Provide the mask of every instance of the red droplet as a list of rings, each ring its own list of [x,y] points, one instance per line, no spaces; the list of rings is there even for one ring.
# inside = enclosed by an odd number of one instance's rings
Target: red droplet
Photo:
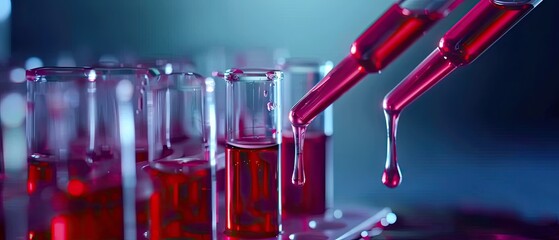
[[[382,176],[382,181],[384,185],[390,188],[394,188],[398,186],[401,182],[402,179],[401,178],[400,172],[398,168],[392,168],[390,169],[385,169]]]
[[[77,180],[70,180],[68,184],[68,190],[69,194],[75,196],[79,196],[83,194],[85,190],[85,186],[81,181]]]

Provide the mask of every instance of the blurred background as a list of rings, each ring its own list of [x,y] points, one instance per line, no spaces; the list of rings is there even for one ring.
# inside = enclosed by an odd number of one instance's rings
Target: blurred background
[[[549,0],[543,2],[474,63],[458,70],[415,102],[402,114],[398,133],[399,155],[403,177],[402,186],[388,190],[380,181],[386,153],[386,139],[384,116],[381,109],[381,101],[386,94],[434,49],[443,34],[478,1],[467,0],[462,5],[439,23],[379,75],[370,75],[334,104],[335,200],[337,204],[363,204],[401,209],[416,205],[510,209],[526,217],[559,217],[559,192],[555,184],[559,182],[559,113],[559,32],[555,26],[559,1]],[[228,61],[207,60],[213,56],[233,52],[268,53],[274,56],[309,57],[338,62],[349,53],[349,47],[353,40],[395,1],[355,0],[351,1],[333,0],[327,2],[316,0],[296,1],[220,0],[193,1],[177,0],[107,0],[85,1],[59,0],[0,0],[0,61],[23,64],[32,57],[34,65],[79,65],[93,62],[103,57],[116,58],[124,62],[139,58],[164,56],[187,57],[194,59],[198,72],[207,75],[212,71],[231,67]]]

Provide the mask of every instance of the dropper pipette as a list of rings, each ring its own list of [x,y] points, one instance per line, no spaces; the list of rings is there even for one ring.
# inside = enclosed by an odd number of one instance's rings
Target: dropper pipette
[[[378,73],[389,64],[437,22],[446,16],[460,4],[463,0],[403,0],[391,6],[388,10],[357,38],[351,46],[350,54],[335,67],[292,108],[289,114],[289,118],[293,126],[294,136],[297,143],[295,153],[303,153],[303,139],[302,135],[310,122],[336,100],[360,81],[369,73]],[[302,159],[297,158],[303,154],[296,154],[294,171],[292,180],[294,184],[302,185],[304,183]]]
[[[401,111],[429,89],[459,67],[470,64],[543,0],[481,0],[447,32],[440,41],[438,47],[422,62],[398,85],[384,98],[383,105],[386,118],[388,139],[387,144],[387,156],[385,168],[382,179],[385,185],[392,188],[397,186],[402,181],[396,155],[396,140],[397,122]]]

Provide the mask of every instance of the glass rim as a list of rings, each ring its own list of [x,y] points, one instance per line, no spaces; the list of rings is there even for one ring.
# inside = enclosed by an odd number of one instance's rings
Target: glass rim
[[[225,80],[230,82],[245,81],[275,81],[283,79],[283,73],[281,70],[273,69],[245,68],[247,69],[231,68],[233,69],[228,69],[223,73],[214,73],[214,76],[218,76],[223,78]]]
[[[154,68],[117,67],[41,67],[37,68],[26,70],[26,80],[29,82],[64,82],[81,81],[94,82],[102,80],[96,76],[110,74],[111,76],[128,75],[144,75],[148,78],[157,78],[161,75],[158,70]]]

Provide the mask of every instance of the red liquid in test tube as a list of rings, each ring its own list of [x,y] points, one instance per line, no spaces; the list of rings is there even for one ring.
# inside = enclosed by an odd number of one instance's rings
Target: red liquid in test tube
[[[243,148],[227,145],[226,150],[226,185],[229,189],[226,189],[226,214],[226,231],[232,236],[242,235],[244,237],[275,237],[280,231],[279,227],[278,200],[278,153],[279,147],[278,145],[262,148]]]
[[[168,239],[172,238],[203,239],[212,239],[212,211],[211,178],[210,165],[208,161],[204,160],[191,160],[187,161],[173,160],[159,160],[144,169],[150,173],[155,185],[155,191],[150,200],[150,220],[149,235],[150,239]]]
[[[398,85],[386,96],[383,103],[387,124],[388,143],[386,164],[382,179],[384,184],[389,187],[395,187],[400,183],[401,179],[396,153],[396,135],[398,118],[402,110],[425,92],[444,78],[458,67],[471,63],[535,7],[542,0],[526,1],[521,2],[515,1],[482,0],[447,32],[440,41],[439,46]]]
[[[124,235],[123,208],[122,202],[123,192],[121,184],[121,176],[116,168],[109,166],[114,159],[107,160],[97,159],[97,162],[90,166],[85,161],[75,159],[62,163],[54,161],[46,161],[31,159],[29,163],[28,189],[31,201],[36,205],[45,205],[48,210],[33,214],[35,206],[30,209],[30,226],[28,234],[28,239],[122,239]],[[147,224],[147,202],[145,198],[137,198],[136,203],[136,221],[138,230],[143,230]],[[69,179],[66,183],[65,191],[59,190],[55,179],[62,169],[67,169]],[[51,197],[45,199],[44,192],[51,192],[55,194]],[[143,236],[143,232],[139,232],[137,236]],[[44,191],[47,187],[53,189]]]
[[[28,171],[27,190],[28,194],[33,194],[38,188],[42,188],[48,186],[56,185],[56,169],[55,162],[41,161],[34,160],[29,158],[28,165]]]
[[[51,228],[46,227],[38,228],[31,228],[28,235],[29,239],[121,239],[124,237],[123,232],[124,227],[122,217],[122,193],[121,188],[116,187],[92,193],[83,193],[79,196],[74,196],[70,195],[62,196],[60,191],[53,199],[53,202],[35,201],[34,204],[51,204],[58,207],[67,208],[64,213],[58,214],[50,218],[50,222]],[[46,217],[38,222],[34,219],[34,223],[43,226],[49,217]],[[83,191],[87,191],[87,187],[75,181],[74,186],[81,185]]]
[[[74,183],[78,180],[71,181],[74,179],[85,177],[91,169],[85,161],[76,159],[71,159],[64,162],[49,158],[29,157],[28,160],[28,167],[27,190],[28,194],[30,195],[34,194],[37,190],[41,190],[48,187],[57,187],[57,177],[61,177],[61,173],[64,173],[69,180],[65,186],[70,194],[79,193]]]
[[[282,207],[286,213],[322,214],[327,208],[327,189],[326,185],[327,181],[326,177],[327,149],[331,149],[330,137],[322,133],[311,133],[307,132],[305,138],[304,146],[305,150],[303,158],[306,173],[309,177],[306,180],[304,185],[300,186],[292,184],[282,184]],[[294,165],[293,159],[295,154],[295,148],[293,134],[289,132],[284,132],[281,146],[282,152],[282,179],[290,179]]]

